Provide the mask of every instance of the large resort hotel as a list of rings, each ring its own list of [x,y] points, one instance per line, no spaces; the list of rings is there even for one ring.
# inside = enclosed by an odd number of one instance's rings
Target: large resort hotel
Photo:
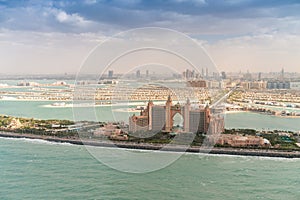
[[[173,106],[172,101],[170,95],[167,100],[165,105],[156,105],[151,101],[148,102],[146,109],[141,111],[140,116],[133,115],[129,119],[129,132],[148,131],[157,131],[170,132],[174,131],[173,128],[173,121],[174,116],[178,113],[182,116],[183,120],[183,125],[182,132],[190,132],[195,133],[199,132],[203,133],[207,133],[209,127],[210,121],[210,110],[208,106],[195,108],[192,108],[189,98],[183,106],[178,103]]]

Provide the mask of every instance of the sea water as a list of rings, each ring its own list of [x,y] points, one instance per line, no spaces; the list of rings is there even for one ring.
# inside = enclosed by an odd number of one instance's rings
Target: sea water
[[[196,154],[186,154],[169,166],[151,173],[139,174],[124,173],[110,168],[94,158],[83,146],[53,143],[39,140],[0,138],[0,199],[125,199],[210,199],[244,199],[300,199],[300,170],[300,159],[294,159],[232,156],[218,156],[214,155],[200,156]],[[72,107],[60,107],[48,106],[54,102],[46,101],[34,101],[0,100],[0,114],[41,119],[65,119],[74,120]],[[299,131],[300,118],[285,118],[244,112],[240,113],[225,114],[226,128],[250,128],[270,130],[274,129]],[[128,116],[135,112],[126,112],[126,108],[115,106],[97,106],[95,110],[95,116],[81,115],[83,120],[114,121],[116,116],[118,120],[128,121]],[[84,107],[75,110],[84,112]],[[129,106],[133,108],[137,106]]]
[[[300,199],[300,177],[299,173],[300,165],[300,159],[269,158],[259,157],[226,156],[186,154],[169,166],[151,173],[139,174],[124,173],[110,168],[103,164],[88,153],[84,146],[52,143],[39,140],[0,138],[0,199],[118,199],[122,200],[143,199],[147,200],[160,199],[209,199],[213,200],[252,199],[280,199],[293,200]]]
[[[74,120],[74,112],[80,113],[75,120],[108,121],[123,121],[128,122],[128,117],[134,114],[139,114],[139,111],[133,113],[131,109],[137,108],[135,105],[122,106],[108,105],[98,106],[93,108],[89,107],[88,109],[94,109],[95,111],[90,116],[89,112],[85,112],[87,108],[86,107],[78,107],[73,110],[72,106],[66,107],[51,106],[52,101],[24,101],[14,100],[16,101],[9,100],[5,101],[0,99],[0,114],[23,117],[42,119],[65,119]],[[249,128],[261,130],[281,130],[300,131],[300,118],[292,118],[275,116],[246,112],[240,112],[238,113],[230,113],[225,115],[225,128]],[[72,104],[72,102],[67,102],[67,104]]]

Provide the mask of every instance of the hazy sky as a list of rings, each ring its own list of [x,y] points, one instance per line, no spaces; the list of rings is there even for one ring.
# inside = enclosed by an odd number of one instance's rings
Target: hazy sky
[[[97,0],[67,1],[33,0],[29,1],[21,0],[0,0],[0,73],[76,73],[84,59],[97,44],[109,37],[119,32],[134,28],[147,27],[161,27],[173,29],[187,34],[203,45],[220,70],[233,71],[279,71],[283,66],[288,71],[300,71],[300,1],[284,0],[286,1],[264,0],[245,1],[235,0],[222,1],[214,0],[126,0]]]

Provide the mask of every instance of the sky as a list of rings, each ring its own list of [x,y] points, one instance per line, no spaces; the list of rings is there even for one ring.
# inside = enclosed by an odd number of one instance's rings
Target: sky
[[[70,1],[64,0],[59,1],[51,0],[0,0],[0,73],[9,74],[38,74],[75,73],[79,70],[80,66],[91,50],[97,45],[108,38],[120,32],[135,28],[150,27],[158,27],[172,29],[186,34],[203,46],[220,71],[227,71],[274,72],[279,71],[283,68],[289,72],[295,71],[300,73],[300,1],[287,0],[283,1],[267,0],[230,0],[226,1],[216,0],[95,0]]]

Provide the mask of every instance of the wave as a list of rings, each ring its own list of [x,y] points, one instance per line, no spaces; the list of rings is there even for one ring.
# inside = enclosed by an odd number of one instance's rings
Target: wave
[[[18,100],[16,97],[6,96],[2,96],[1,100]]]
[[[90,149],[91,151],[101,148],[106,150],[115,151],[127,151],[137,153],[146,153],[165,154],[181,154],[184,156],[190,156],[194,157],[196,156],[200,159],[205,157],[209,158],[210,157],[230,158],[234,159],[235,158],[242,159],[246,161],[263,160],[279,161],[290,162],[299,162],[300,158],[290,158],[278,157],[258,156],[237,155],[223,154],[212,154],[199,152],[185,152],[165,151],[154,150],[136,149],[132,149],[113,147],[104,147],[98,146],[100,147],[90,146],[85,146],[88,150]]]
[[[49,141],[41,139],[37,139],[23,138],[18,138],[4,137],[0,137],[0,139],[6,140],[17,141],[27,142],[28,143],[39,144],[56,145],[73,146],[75,146],[75,144],[68,143],[66,142],[61,142],[63,143]]]
[[[163,151],[152,150],[138,149],[132,149],[113,147],[108,147],[96,146],[98,147],[92,146],[84,145],[81,147],[85,147],[88,151],[92,151],[91,154],[94,150],[99,149],[97,150],[102,149],[113,151],[128,151],[138,153],[145,153],[166,154],[181,154],[184,156],[196,156],[200,159],[204,157],[218,157],[222,158],[222,157],[243,159],[247,161],[260,160],[282,161],[287,162],[299,162],[300,158],[289,158],[279,157],[257,156],[249,156],[241,155],[219,154],[200,153],[194,152],[185,152]],[[73,146],[77,146],[79,145],[69,143],[67,142],[63,143],[57,142],[48,141],[41,139],[18,138],[12,138],[0,137],[0,139],[7,140],[21,141],[24,142],[36,144],[54,145]]]

